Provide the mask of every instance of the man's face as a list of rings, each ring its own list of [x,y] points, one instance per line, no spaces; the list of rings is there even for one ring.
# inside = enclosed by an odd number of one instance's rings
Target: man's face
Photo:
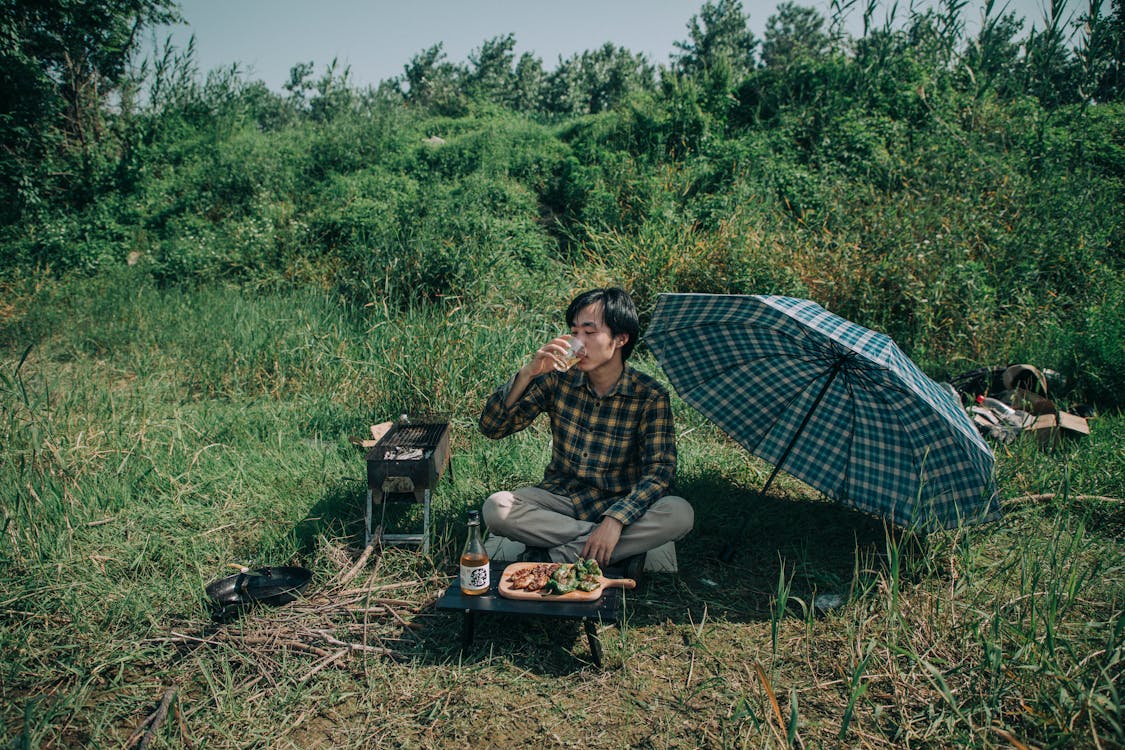
[[[583,308],[574,318],[571,333],[585,344],[585,353],[576,366],[580,370],[589,372],[613,362],[616,357],[620,363],[620,350],[628,338],[626,334],[619,334],[615,337],[603,320],[603,304],[599,302]]]

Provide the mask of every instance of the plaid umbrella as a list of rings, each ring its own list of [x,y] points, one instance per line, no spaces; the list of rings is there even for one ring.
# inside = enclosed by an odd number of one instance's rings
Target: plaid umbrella
[[[899,526],[924,530],[995,519],[999,512],[993,476],[993,455],[955,398],[926,376],[889,337],[842,318],[809,301],[779,296],[662,294],[645,337],[679,395],[755,455],[775,465],[761,493],[765,494],[780,468],[840,503],[884,517]]]

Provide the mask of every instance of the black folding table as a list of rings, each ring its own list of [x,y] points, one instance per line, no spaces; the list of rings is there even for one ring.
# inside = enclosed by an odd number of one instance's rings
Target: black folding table
[[[454,577],[449,588],[439,597],[436,605],[439,610],[459,610],[463,613],[461,649],[466,651],[473,641],[475,634],[475,618],[478,613],[510,614],[524,616],[551,617],[582,620],[595,665],[602,668],[602,651],[598,630],[599,624],[617,624],[620,605],[620,588],[603,589],[603,594],[597,601],[583,602],[542,601],[516,600],[503,597],[497,592],[501,576],[508,563],[490,564],[490,590],[484,594],[473,596],[462,594],[458,578]]]

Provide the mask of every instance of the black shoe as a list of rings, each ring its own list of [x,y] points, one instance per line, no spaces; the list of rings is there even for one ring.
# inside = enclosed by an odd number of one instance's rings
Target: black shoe
[[[643,576],[646,561],[647,553],[642,553],[628,558],[624,561],[624,567],[625,577],[632,579],[639,584]]]
[[[527,546],[523,552],[519,556],[519,562],[551,562],[548,548]]]
[[[610,564],[610,565],[603,569],[603,575],[608,578],[630,578],[639,583],[642,576],[646,560],[646,553],[641,553]]]

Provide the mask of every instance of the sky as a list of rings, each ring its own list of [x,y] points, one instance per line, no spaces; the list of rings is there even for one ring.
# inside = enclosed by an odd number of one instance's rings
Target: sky
[[[487,40],[510,33],[515,35],[517,58],[526,51],[541,59],[547,69],[553,69],[558,60],[611,43],[635,53],[644,53],[653,64],[667,64],[675,51],[674,42],[688,40],[687,24],[703,5],[702,0],[426,0],[180,0],[180,12],[188,24],[158,31],[153,41],[159,43],[170,33],[176,46],[184,47],[194,33],[197,65],[202,73],[238,62],[248,79],[264,81],[270,89],[280,91],[295,63],[313,62],[315,74],[322,74],[335,57],[340,67],[349,66],[351,84],[362,87],[400,76],[412,57],[440,42],[449,62],[462,63]],[[743,0],[742,7],[756,36],[761,40],[767,18],[775,11],[777,0]],[[1043,0],[1006,0],[1012,11],[1038,26],[1043,27]],[[980,17],[983,0],[968,0],[965,19],[970,28]],[[819,9],[826,18],[830,15],[828,0],[798,0],[796,4]],[[881,24],[894,0],[880,0],[874,21]],[[1071,0],[1072,7],[1085,7],[1086,0]],[[898,6],[905,10],[911,0],[899,0]],[[858,25],[860,10],[852,12]]]

